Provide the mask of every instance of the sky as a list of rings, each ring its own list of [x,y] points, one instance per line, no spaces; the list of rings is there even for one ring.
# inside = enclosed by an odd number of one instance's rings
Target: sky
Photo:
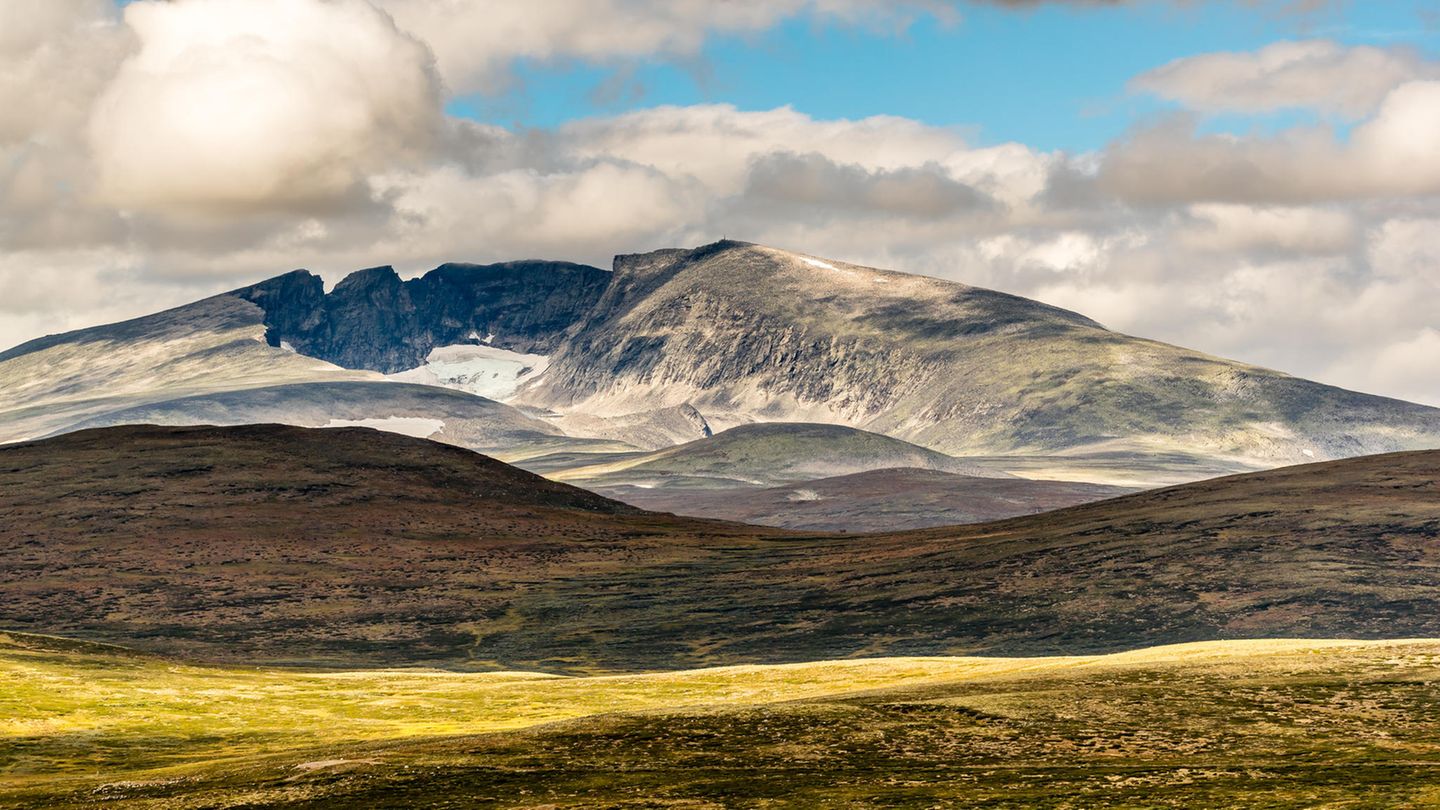
[[[1199,0],[143,0],[5,0],[0,5],[0,347],[59,331],[136,316],[303,266],[337,282],[349,270],[388,263],[411,275],[443,262],[551,258],[607,265],[613,254],[706,243],[722,236],[1014,292],[1085,313],[1110,327],[1356,389],[1440,405],[1440,56],[1440,6],[1431,1]]]

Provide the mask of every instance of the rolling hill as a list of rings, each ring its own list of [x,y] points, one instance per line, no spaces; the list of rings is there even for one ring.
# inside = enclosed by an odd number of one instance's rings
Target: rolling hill
[[[881,655],[1086,653],[1165,643],[1243,637],[1416,637],[1440,635],[1440,452],[1413,452],[1294,467],[1153,491],[998,523],[871,535],[802,534],[644,512],[446,445],[363,429],[317,430],[259,425],[241,428],[108,427],[0,449],[0,628],[77,636],[217,660],[352,664],[417,663],[580,672],[770,663]]]
[[[889,468],[933,470],[987,477],[1010,477],[959,459],[879,434],[828,424],[762,423],[739,426],[713,436],[655,451],[547,472],[550,477],[586,486],[683,486],[707,488],[783,484]]]
[[[800,530],[838,532],[882,532],[992,521],[1067,507],[1128,494],[1134,490],[1097,484],[959,475],[925,468],[875,469],[854,474],[797,482],[785,486],[708,489],[680,486],[602,485],[586,482],[591,491],[649,510]]]

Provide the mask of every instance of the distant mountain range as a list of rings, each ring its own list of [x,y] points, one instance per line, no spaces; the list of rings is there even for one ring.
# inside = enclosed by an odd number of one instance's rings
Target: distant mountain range
[[[489,265],[449,264],[405,282],[389,267],[359,271],[325,292],[321,279],[302,270],[146,318],[39,339],[0,354],[0,442],[106,425],[278,422],[311,427],[369,425],[469,447],[579,482],[597,470],[669,463],[639,453],[670,450],[695,459],[729,451],[711,435],[764,422],[770,449],[789,447],[822,478],[897,466],[892,456],[862,450],[843,429],[816,443],[812,424],[825,424],[886,437],[943,460],[932,464],[915,455],[898,466],[946,470],[952,462],[969,472],[1147,486],[1301,462],[1440,446],[1440,409],[1345,390],[1111,331],[1084,316],[1012,295],[733,241],[618,257],[612,271],[568,263],[531,261]],[[729,476],[753,483],[769,481],[758,470]]]

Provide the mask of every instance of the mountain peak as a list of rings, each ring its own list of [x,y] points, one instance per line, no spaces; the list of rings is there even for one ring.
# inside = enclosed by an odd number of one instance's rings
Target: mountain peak
[[[357,270],[351,273],[337,284],[332,294],[380,288],[399,288],[403,283],[399,275],[392,266],[386,265]]]
[[[488,346],[529,354],[547,354],[562,334],[593,304],[609,281],[610,274],[598,268],[562,262],[525,261],[491,265],[444,264],[419,278],[403,281],[392,266],[377,266],[350,273],[326,295],[320,278],[300,270],[230,294],[262,306],[270,346],[289,345],[300,353],[348,368],[394,373],[419,367],[434,348],[471,343],[488,336]]]

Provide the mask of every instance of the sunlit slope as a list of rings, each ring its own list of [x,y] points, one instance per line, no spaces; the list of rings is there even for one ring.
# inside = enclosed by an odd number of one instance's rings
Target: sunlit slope
[[[586,444],[560,435],[555,427],[493,400],[438,386],[386,382],[338,381],[294,383],[191,396],[109,412],[68,426],[66,431],[126,425],[214,425],[285,424],[306,427],[367,426],[489,452],[528,447],[562,447]]]
[[[415,663],[587,673],[901,655],[1042,655],[1104,652],[1165,643],[1246,637],[1440,637],[1440,452],[1415,452],[1288,468],[1149,492],[996,523],[870,535],[805,534],[644,512],[443,444],[378,432],[258,426],[203,430],[113,427],[0,450],[0,627],[132,644],[155,651],[248,662],[325,662],[350,666]]]
[[[763,423],[738,426],[707,438],[624,459],[547,473],[550,477],[592,486],[641,485],[715,487],[746,485],[773,485],[889,468],[914,468],[1001,478],[1009,476],[901,440],[840,425],[795,423]]]
[[[1344,390],[1110,331],[1082,315],[1019,297],[921,276],[886,271],[728,240],[692,250],[669,250],[616,258],[614,279],[592,311],[551,359],[551,368],[520,399],[566,413],[634,420],[634,415],[684,404],[695,406],[716,430],[749,421],[833,422],[882,433],[957,456],[1111,452],[1146,454],[1169,451],[1262,466],[1399,450],[1440,447],[1440,410]]]
[[[265,344],[261,309],[234,297],[221,296],[135,320],[39,339],[0,354],[0,442],[38,437],[117,410],[189,396],[298,382],[380,380],[379,375],[347,370]]]
[[[32,439],[60,432],[112,425],[156,423],[166,425],[276,423],[318,427],[345,421],[387,426],[463,446],[492,449],[536,443],[546,447],[558,430],[501,403],[445,389],[393,383],[373,372],[349,370],[269,344],[263,309],[235,295],[226,294],[135,320],[43,338],[0,353],[0,443]]]
[[[816,806],[880,803],[891,806],[1043,806],[1082,794],[1090,805],[1230,806],[1246,795],[1265,795],[1274,807],[1364,797],[1381,804],[1434,797],[1431,775],[1439,765],[1440,641],[1234,641],[1143,650],[1114,655],[1039,659],[899,658],[562,679],[533,673],[459,673],[429,670],[318,671],[206,667],[56,639],[0,634],[0,804],[23,806],[215,807],[316,803],[328,807],[432,806],[439,801],[479,807],[621,807],[642,799],[652,806],[759,806],[768,801]]]

